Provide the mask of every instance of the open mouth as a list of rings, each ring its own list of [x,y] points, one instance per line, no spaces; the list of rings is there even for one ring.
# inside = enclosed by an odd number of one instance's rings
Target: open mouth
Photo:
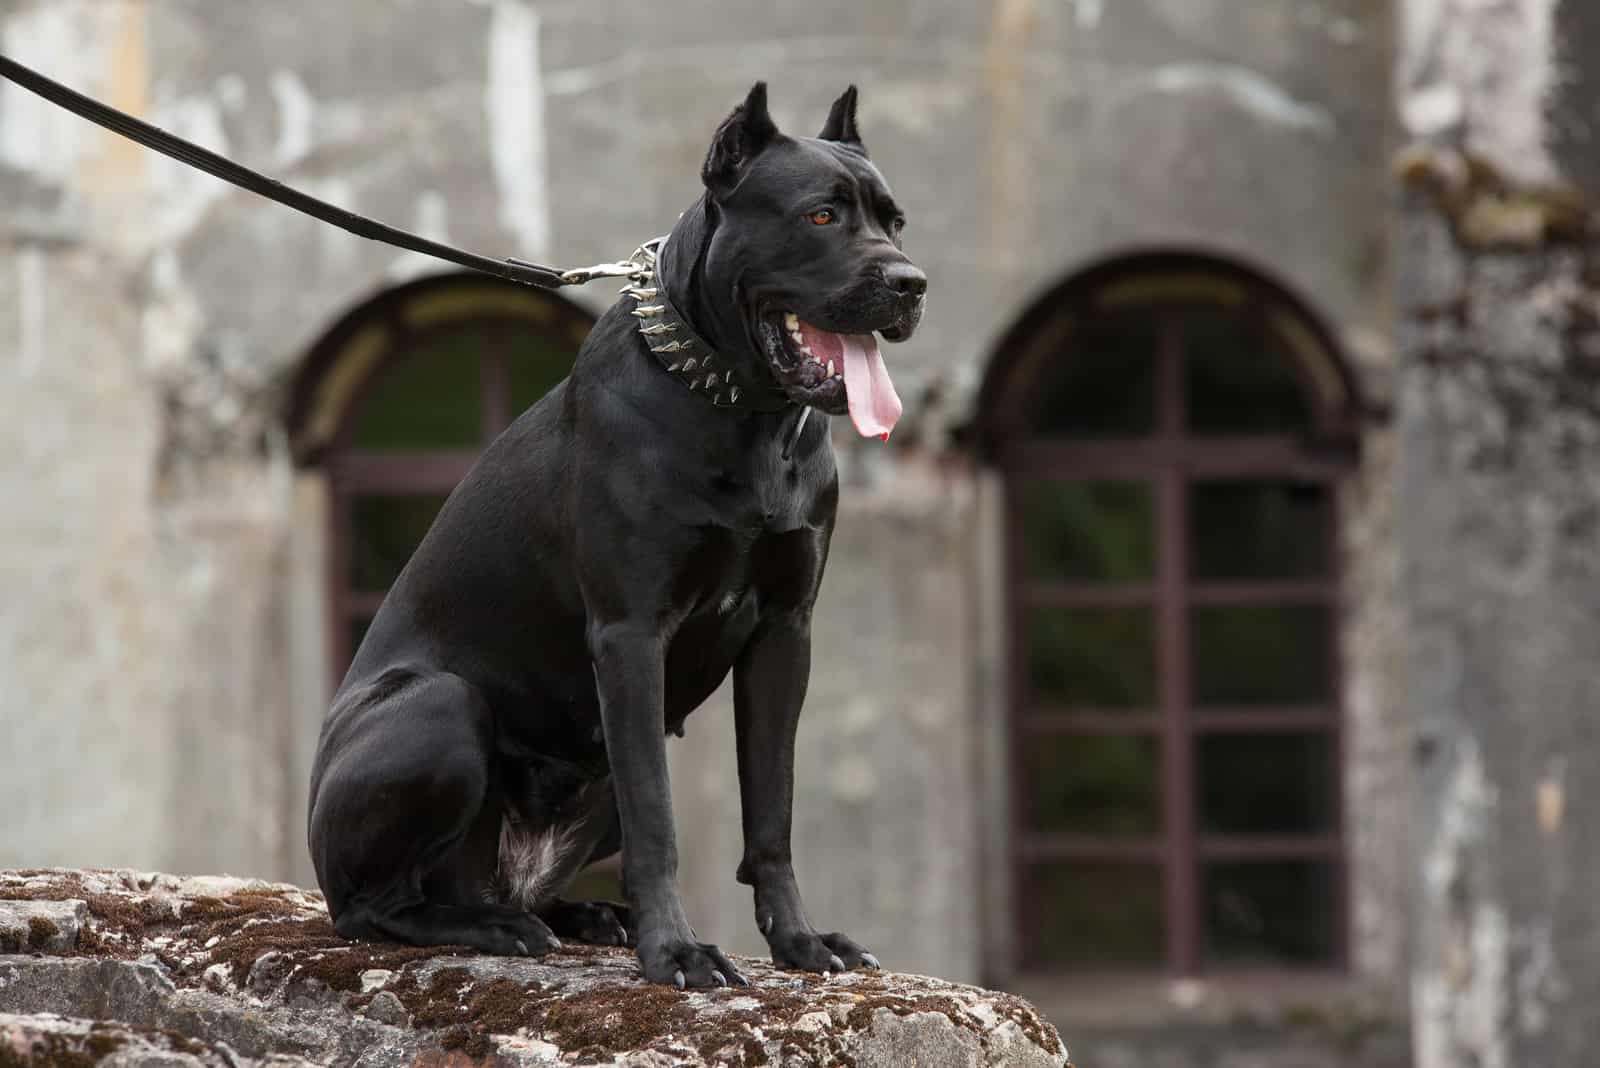
[[[902,405],[878,350],[877,340],[871,332],[856,334],[829,331],[800,319],[795,312],[770,312],[759,318],[762,340],[774,377],[792,399],[836,415],[848,411],[860,435],[886,439],[902,413]]]

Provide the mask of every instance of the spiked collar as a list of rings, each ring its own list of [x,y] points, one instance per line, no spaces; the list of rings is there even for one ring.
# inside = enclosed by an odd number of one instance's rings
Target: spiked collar
[[[664,285],[657,280],[658,255],[667,238],[659,237],[641,247],[634,257],[641,269],[630,276],[630,284],[620,292],[635,302],[631,313],[638,321],[638,333],[665,370],[692,391],[701,394],[716,407],[743,411],[776,412],[795,404],[772,380],[755,381],[701,338],[671,303]]]

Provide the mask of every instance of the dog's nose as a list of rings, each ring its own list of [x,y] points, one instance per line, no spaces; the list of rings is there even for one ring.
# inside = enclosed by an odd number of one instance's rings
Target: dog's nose
[[[900,262],[889,265],[885,271],[885,281],[898,294],[905,297],[922,297],[926,291],[927,281],[925,273],[909,262]]]

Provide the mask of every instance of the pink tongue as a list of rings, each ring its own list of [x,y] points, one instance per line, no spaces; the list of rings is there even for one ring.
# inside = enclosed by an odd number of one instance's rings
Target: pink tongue
[[[801,330],[813,352],[821,361],[826,362],[837,356],[841,356],[849,410],[854,426],[862,436],[886,439],[902,414],[902,405],[880,355],[875,336],[869,333],[860,335],[836,334],[820,330],[802,321]]]

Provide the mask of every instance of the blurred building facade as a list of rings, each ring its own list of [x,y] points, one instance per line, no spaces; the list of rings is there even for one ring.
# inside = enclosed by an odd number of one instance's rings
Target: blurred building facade
[[[1456,262],[1436,191],[1481,119],[1522,159],[1549,118],[1510,85],[1532,55],[1550,64],[1579,0],[1470,4],[1462,0],[1127,0],[642,5],[586,0],[223,5],[194,0],[0,0],[0,50],[89,93],[354,210],[479,251],[572,265],[622,257],[690,204],[709,132],[754,80],[767,79],[781,128],[811,134],[845,83],[861,84],[863,136],[911,217],[905,247],[931,277],[930,310],[915,341],[886,351],[908,415],[887,446],[836,429],[844,498],[816,626],[813,678],[801,740],[796,859],[816,922],[849,931],[894,967],[1007,986],[1037,999],[1060,1024],[1081,1064],[1409,1064],[1411,986],[1441,951],[1411,899],[1419,848],[1435,845],[1448,806],[1412,753],[1433,696],[1406,682],[1408,579],[1400,554],[1451,534],[1407,525],[1396,495],[1404,443],[1448,441],[1447,426],[1394,415],[1416,334],[1394,297]],[[302,830],[310,751],[331,686],[398,567],[476,451],[562,374],[609,286],[552,297],[469,276],[338,232],[116,139],[8,85],[0,85],[0,374],[12,411],[1,427],[0,866],[135,866],[311,880]],[[688,906],[701,934],[745,953],[762,951],[742,886],[730,706],[719,694],[670,745]],[[1445,153],[1416,155],[1407,199],[1391,162],[1415,138]],[[1462,654],[1444,623],[1421,631],[1435,660]],[[1417,226],[1442,243],[1426,261],[1413,255]],[[1482,61],[1497,33],[1526,50]]]

